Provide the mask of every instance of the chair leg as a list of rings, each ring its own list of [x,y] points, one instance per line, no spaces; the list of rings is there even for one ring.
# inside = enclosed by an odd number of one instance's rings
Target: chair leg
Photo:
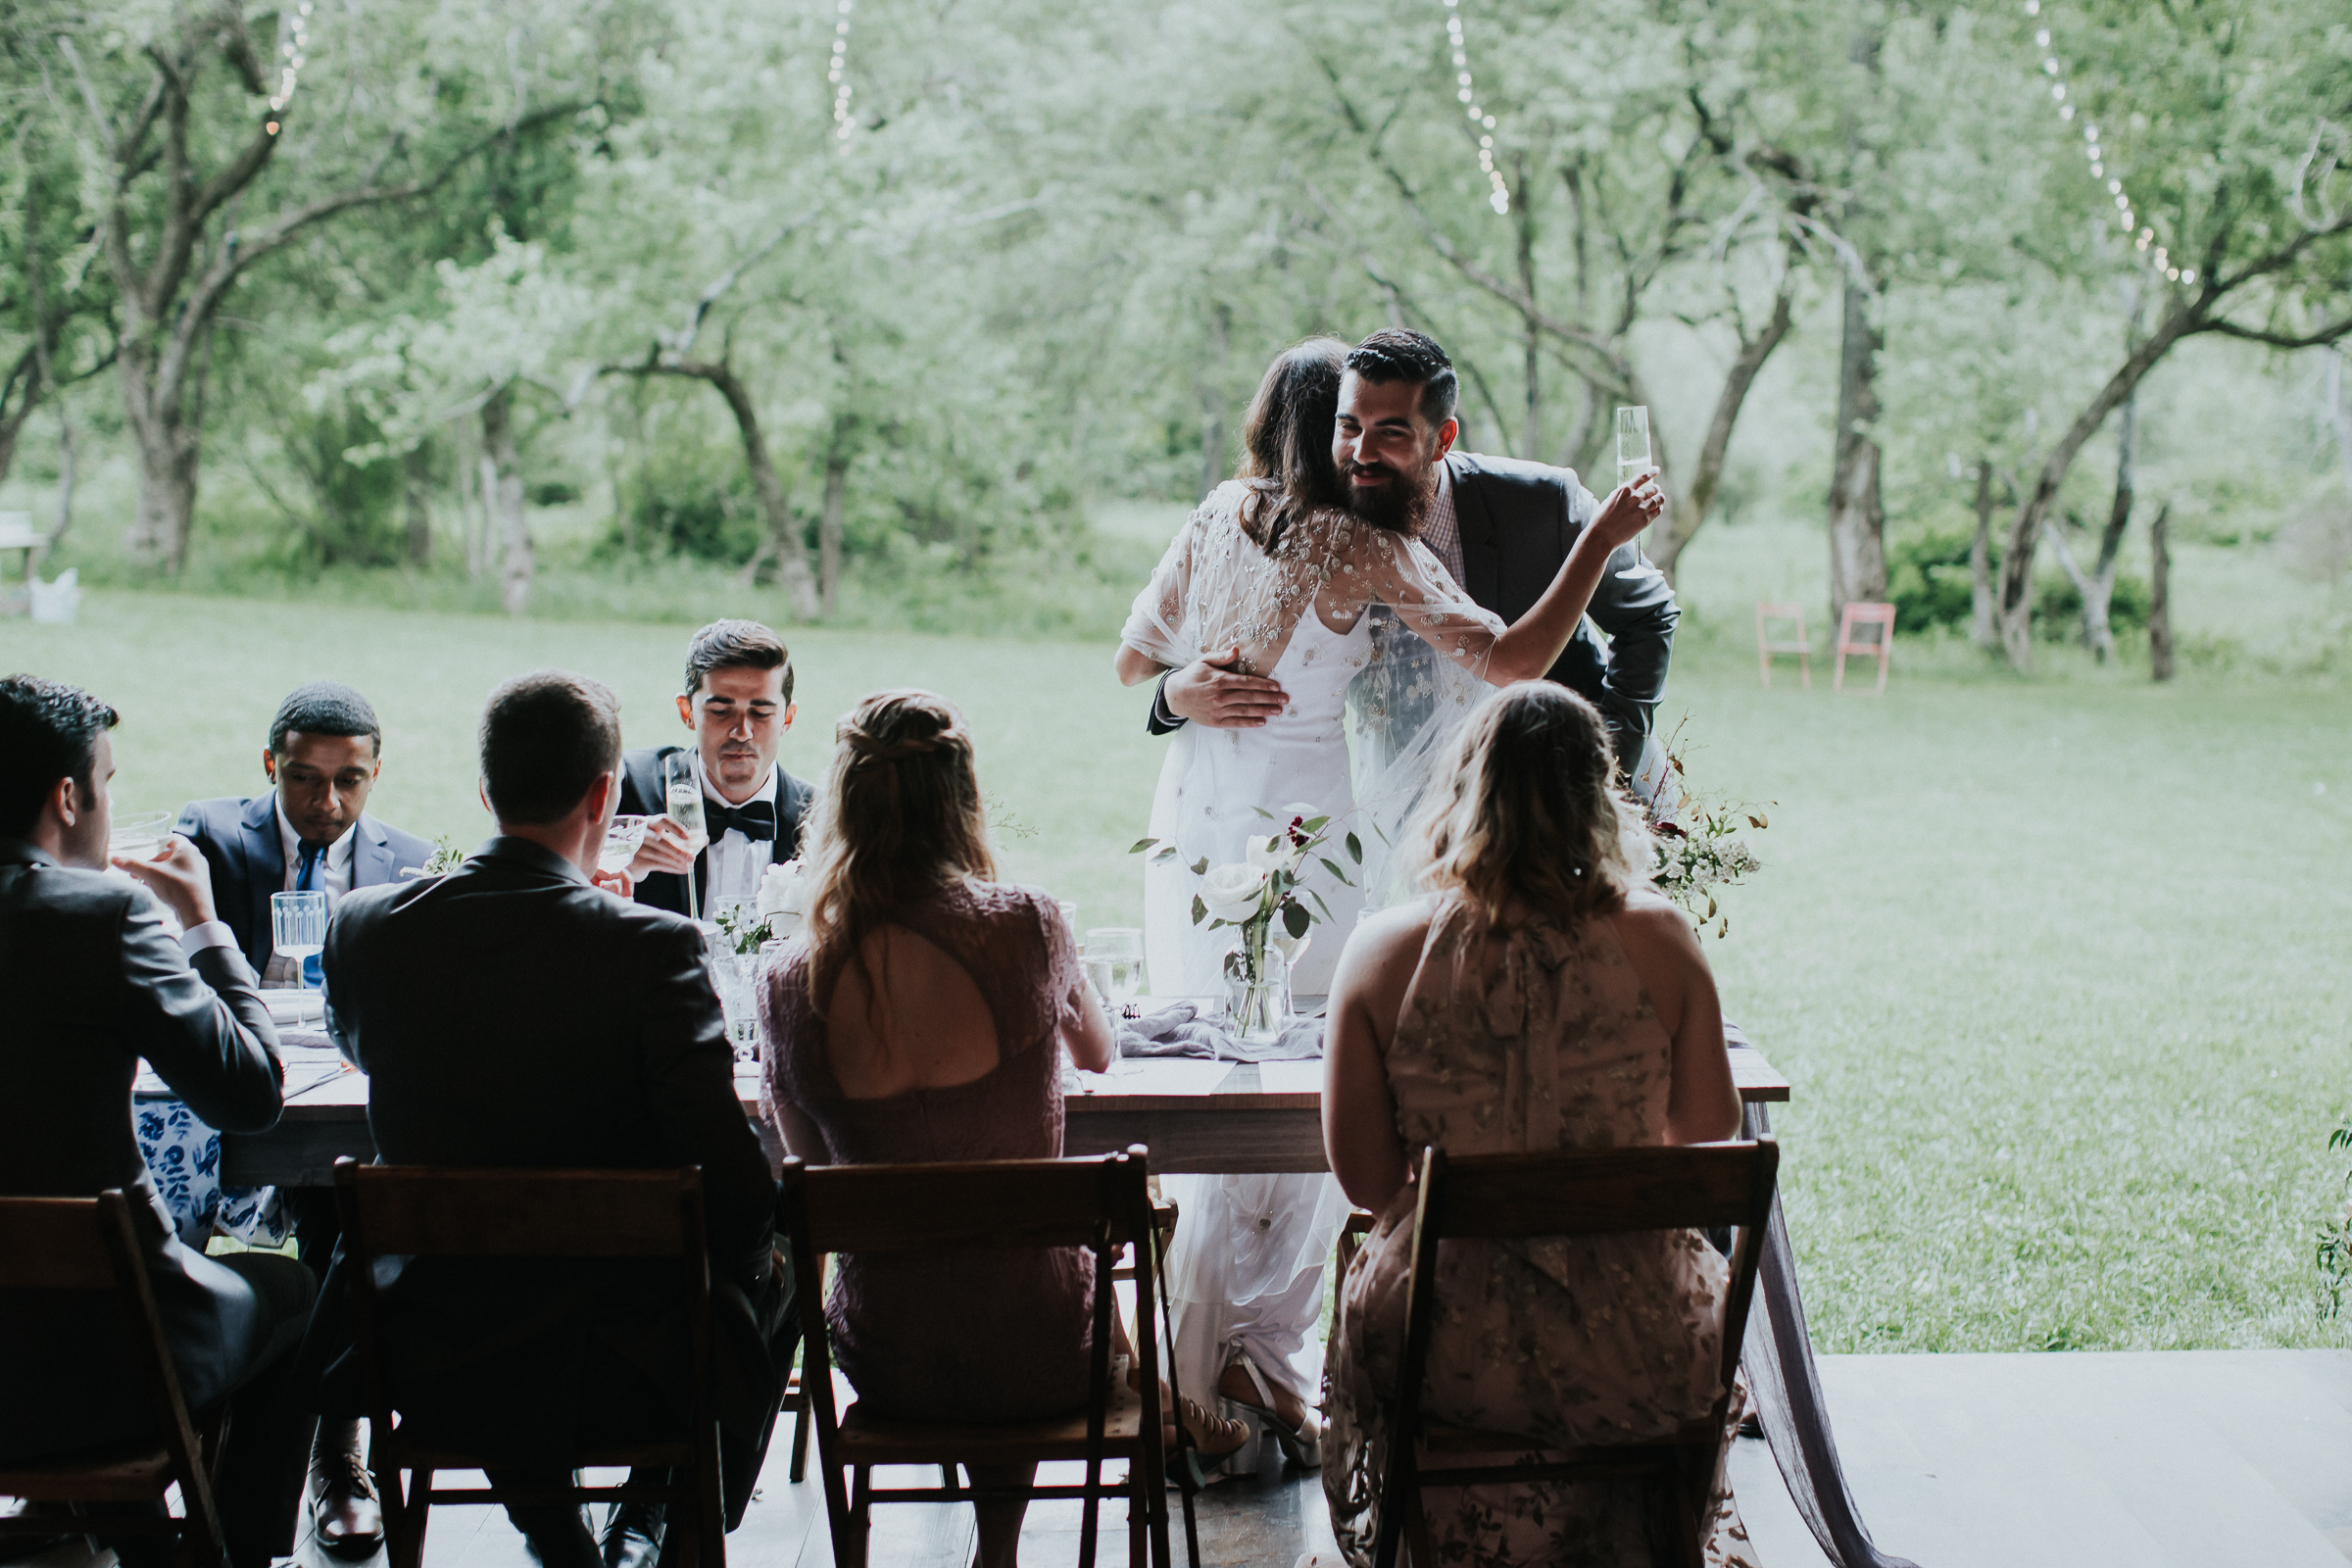
[[[811,1425],[811,1409],[808,1397],[805,1389],[794,1403],[795,1413],[788,1480],[795,1486],[805,1481]]]
[[[854,1466],[854,1485],[846,1521],[845,1541],[836,1547],[838,1568],[867,1568],[870,1534],[870,1511],[871,1503],[870,1471],[865,1465]]]
[[[433,1470],[421,1469],[409,1472],[405,1496],[401,1489],[398,1469],[390,1469],[379,1484],[384,1499],[383,1511],[390,1544],[389,1568],[421,1568],[429,1509]]]

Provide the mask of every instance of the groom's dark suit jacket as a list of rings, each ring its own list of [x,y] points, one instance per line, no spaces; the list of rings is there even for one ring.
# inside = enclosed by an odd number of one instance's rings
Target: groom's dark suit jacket
[[[775,1180],[734,1087],[732,1050],[707,967],[703,932],[681,917],[596,889],[571,862],[525,839],[492,837],[453,874],[355,892],[339,903],[322,955],[338,1046],[369,1076],[368,1120],[378,1153],[387,1162],[436,1166],[618,1169],[701,1166],[715,1316],[713,1380],[731,1512],[747,1497],[789,1368],[796,1331],[782,1312],[790,1282],[771,1267]],[[421,1259],[385,1281],[384,1353],[405,1411],[426,1428],[462,1429],[490,1451],[555,1459],[579,1433],[683,1418],[684,1368],[672,1362],[680,1301],[669,1271],[591,1262]],[[324,1402],[332,1410],[357,1394],[337,1279],[331,1276],[305,1358],[325,1370]]]
[[[1476,603],[1511,623],[1531,610],[1553,579],[1583,529],[1596,514],[1596,503],[1572,470],[1526,461],[1456,452],[1446,458],[1463,556],[1463,588]],[[1635,563],[1634,546],[1625,546],[1613,557],[1577,630],[1547,676],[1594,702],[1611,731],[1622,766],[1636,767],[1665,685],[1679,612],[1672,590],[1661,576],[1622,577],[1618,573]],[[1150,729],[1159,735],[1181,726],[1155,696]]]
[[[191,840],[209,861],[220,918],[230,926],[256,974],[264,972],[273,950],[270,896],[285,889],[285,861],[276,818],[274,790],[250,799],[227,798],[191,802],[184,808],[174,832]],[[353,850],[351,886],[353,890],[399,881],[403,870],[421,867],[433,853],[432,844],[363,812],[358,822]]]
[[[282,1102],[278,1042],[246,960],[223,946],[184,956],[151,894],[119,876],[62,865],[28,843],[0,839],[0,988],[9,1020],[0,1033],[0,1196],[86,1198],[117,1187],[130,1200],[156,1302],[188,1406],[207,1406],[243,1382],[270,1351],[271,1319],[249,1283],[178,1241],[134,1137],[131,1087],[142,1056],[202,1120],[224,1131],[259,1132],[276,1123]],[[0,1459],[68,1450],[151,1429],[151,1412],[112,1296],[93,1302],[70,1292],[0,1296]]]

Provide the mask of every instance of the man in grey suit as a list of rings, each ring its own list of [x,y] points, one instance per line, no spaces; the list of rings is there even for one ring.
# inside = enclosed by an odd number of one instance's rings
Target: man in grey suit
[[[1435,340],[1415,330],[1392,328],[1370,334],[1349,354],[1340,389],[1333,455],[1353,511],[1367,519],[1414,533],[1444,563],[1474,601],[1511,624],[1539,600],[1601,504],[1570,470],[1531,462],[1456,452],[1458,382],[1449,360]],[[1679,612],[1672,590],[1655,571],[1627,575],[1639,564],[1635,547],[1625,546],[1611,562],[1577,632],[1546,676],[1592,700],[1609,728],[1621,765],[1644,794],[1665,775],[1663,750],[1652,733],[1652,713],[1663,693]],[[1277,681],[1237,672],[1230,658],[1211,657],[1168,673],[1155,696],[1150,727],[1157,735],[1188,721],[1219,727],[1258,727],[1287,701]]]
[[[714,1317],[711,1384],[718,1407],[723,1494],[732,1527],[750,1499],[798,1339],[789,1269],[774,1250],[772,1170],[734,1089],[732,1052],[696,925],[591,882],[621,787],[618,702],[603,684],[559,670],[510,679],[489,698],[480,726],[480,777],[499,829],[450,875],[350,894],[329,927],[324,957],[337,1043],[369,1076],[368,1124],[385,1161],[439,1166],[621,1169],[699,1165],[703,1173]],[[564,1470],[577,1446],[674,1433],[687,1419],[673,1273],[616,1265],[424,1259],[385,1284],[385,1352],[399,1409],[421,1433],[447,1429],[480,1451],[513,1455],[500,1473],[521,1484]],[[657,1506],[624,1503],[608,1519],[603,1554],[572,1509],[515,1504],[508,1510],[548,1568],[643,1565],[659,1551],[664,1525]],[[330,1345],[322,1397],[345,1415],[358,1395],[353,1357]],[[320,1319],[340,1304],[332,1276]]]
[[[261,762],[271,789],[258,796],[196,801],[184,807],[176,831],[191,841],[208,861],[220,913],[264,986],[320,986],[323,972],[317,955],[298,962],[273,954],[270,900],[279,892],[324,892],[330,910],[351,891],[400,881],[404,871],[421,867],[433,851],[427,841],[383,822],[365,809],[382,766],[382,730],[373,707],[355,688],[317,680],[288,693],[271,721]],[[358,1422],[321,1422],[313,1460],[310,1503],[317,1542],[334,1555],[364,1559],[382,1545],[381,1506],[361,1454]],[[331,1189],[281,1189],[303,1261],[323,1274],[340,1229]]]
[[[201,1415],[227,1405],[234,1419],[216,1492],[235,1568],[261,1568],[291,1550],[309,1427],[280,1387],[317,1290],[313,1274],[296,1260],[257,1252],[211,1259],[180,1243],[143,1161],[131,1126],[131,1086],[141,1057],[211,1126],[249,1133],[274,1125],[282,1104],[277,1041],[251,971],[216,911],[205,860],[179,838],[152,859],[114,862],[137,881],[107,875],[114,710],[68,684],[16,674],[0,681],[0,989],[11,1018],[0,1038],[0,1195],[84,1197],[119,1188],[131,1198],[152,1288],[186,1401]],[[0,1460],[65,1453],[152,1431],[152,1415],[114,1302],[0,1296]],[[119,1545],[126,1559],[150,1559],[159,1542]],[[165,906],[184,930],[167,934]]]

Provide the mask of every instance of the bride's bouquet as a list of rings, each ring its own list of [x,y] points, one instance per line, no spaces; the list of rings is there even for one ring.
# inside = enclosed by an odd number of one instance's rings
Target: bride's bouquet
[[[1231,926],[1240,933],[1239,945],[1225,958],[1226,979],[1233,993],[1236,1025],[1246,1033],[1280,1027],[1288,1015],[1288,970],[1310,942],[1313,922],[1335,918],[1320,894],[1302,884],[1300,874],[1311,859],[1342,886],[1354,886],[1352,877],[1325,851],[1337,827],[1333,817],[1306,804],[1295,803],[1278,813],[1253,807],[1277,831],[1247,841],[1244,860],[1212,866],[1204,856],[1188,867],[1202,883],[1192,902],[1192,921],[1210,930]],[[1177,846],[1148,837],[1132,846],[1130,853],[1148,854],[1152,864],[1179,858]],[[1364,853],[1356,835],[1348,830],[1338,841],[1352,865],[1361,867]]]

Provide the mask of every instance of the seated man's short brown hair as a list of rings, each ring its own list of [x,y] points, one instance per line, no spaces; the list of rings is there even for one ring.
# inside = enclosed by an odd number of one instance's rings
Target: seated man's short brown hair
[[[502,822],[535,825],[560,821],[578,805],[598,777],[617,767],[622,748],[618,699],[609,687],[589,677],[552,668],[515,677],[497,687],[486,704],[479,726],[480,772],[492,809]]]

